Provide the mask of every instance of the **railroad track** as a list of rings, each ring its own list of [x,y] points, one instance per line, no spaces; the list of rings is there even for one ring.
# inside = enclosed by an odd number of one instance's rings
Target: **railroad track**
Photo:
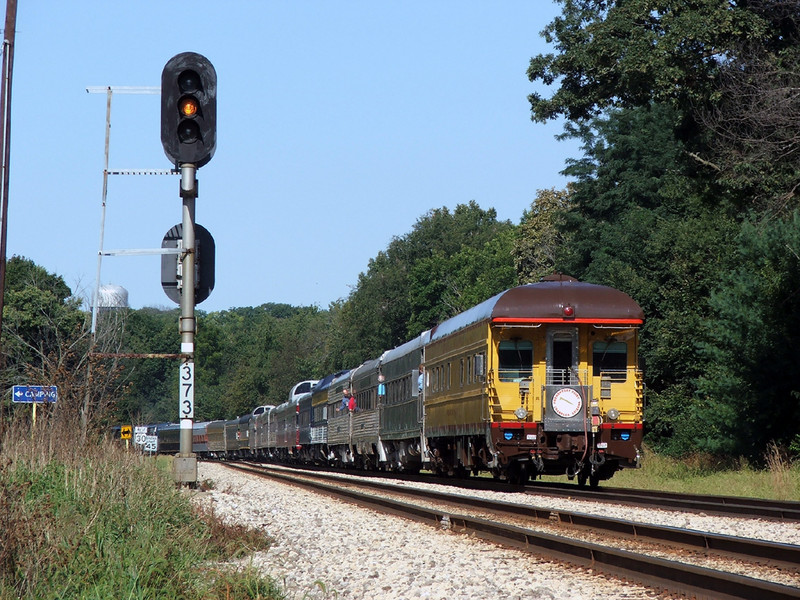
[[[672,546],[722,557],[768,565],[795,572],[800,571],[800,546],[773,543],[652,525],[646,525],[565,511],[555,511],[507,502],[460,496],[375,481],[342,480],[330,474],[307,473],[302,476],[292,471],[228,463],[226,466],[273,478],[352,502],[365,507],[465,533],[501,544],[597,570],[657,588],[701,598],[750,598],[760,600],[800,598],[800,589],[789,586],[608,547],[603,545],[536,531],[517,525],[459,514],[455,511],[479,511],[526,521],[539,521],[566,527],[603,532],[616,538],[621,536],[641,542]],[[376,490],[408,498],[408,502],[376,495]],[[433,509],[418,503],[434,504]]]
[[[528,493],[563,497],[568,494],[570,498],[609,502],[640,507],[645,506],[703,513],[711,515],[762,518],[786,521],[800,521],[800,502],[769,500],[728,496],[690,495],[668,492],[614,488],[583,489],[571,484],[548,484],[537,482],[525,487]]]
[[[651,490],[640,490],[624,488],[584,488],[568,483],[549,483],[538,481],[527,485],[524,489],[529,494],[626,505],[667,509],[718,516],[749,518],[763,518],[779,521],[800,522],[800,502],[771,500],[730,496],[691,495]],[[291,466],[297,470],[328,473],[345,473],[375,478],[442,485],[466,489],[515,493],[520,493],[520,487],[488,478],[475,477],[465,478],[444,478],[423,473],[418,475],[363,471],[342,471],[323,467]]]

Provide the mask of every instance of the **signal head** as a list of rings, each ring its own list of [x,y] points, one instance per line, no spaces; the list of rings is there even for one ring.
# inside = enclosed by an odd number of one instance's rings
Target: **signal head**
[[[178,167],[182,164],[193,164],[198,168],[206,164],[213,156],[216,145],[216,97],[217,77],[213,66],[204,56],[191,52],[186,52],[177,55],[168,61],[162,73],[161,98],[161,138],[166,156]]]

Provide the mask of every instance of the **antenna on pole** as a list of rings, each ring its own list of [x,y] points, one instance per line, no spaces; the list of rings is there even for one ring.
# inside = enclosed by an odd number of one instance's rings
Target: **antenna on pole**
[[[101,270],[104,242],[104,233],[107,201],[108,183],[108,175],[113,174],[127,174],[131,171],[109,171],[109,158],[112,98],[114,93],[123,94],[146,94],[155,95],[160,93],[160,88],[152,86],[89,86],[85,88],[88,93],[105,93],[107,97],[106,110],[105,143],[101,212],[100,236],[95,282],[91,304],[92,316],[91,330],[92,340],[92,346],[94,346],[94,337],[96,333],[97,315],[96,308],[100,286]],[[144,174],[163,174],[148,170],[140,170]]]
[[[122,173],[109,171],[109,157],[112,97],[114,93],[131,94],[148,94],[155,95],[160,93],[160,88],[156,87],[112,86],[90,86],[86,88],[87,93],[106,93],[106,111],[105,142],[100,231],[95,282],[91,304],[91,312],[92,316],[90,338],[90,358],[94,351],[97,339],[96,335],[101,273],[102,258],[104,254],[104,245],[105,225],[109,175]],[[91,358],[87,362],[87,385],[81,415],[81,421],[82,433],[85,439],[88,426],[88,418],[91,402],[91,386],[92,362]],[[151,170],[140,170],[141,173],[151,174]]]

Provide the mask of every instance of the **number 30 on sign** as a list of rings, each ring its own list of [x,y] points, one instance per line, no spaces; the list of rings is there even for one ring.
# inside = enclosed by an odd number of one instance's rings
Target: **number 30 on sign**
[[[179,414],[181,419],[194,419],[194,362],[181,363],[179,374],[180,384],[180,390],[179,395],[180,399]]]

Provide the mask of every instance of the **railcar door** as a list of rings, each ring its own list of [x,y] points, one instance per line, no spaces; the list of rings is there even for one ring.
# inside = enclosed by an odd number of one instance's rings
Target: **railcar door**
[[[586,404],[587,400],[586,373],[581,373],[579,361],[579,332],[577,327],[550,327],[547,334],[547,373],[544,397],[546,401],[544,421],[546,431],[582,432],[585,426]]]

